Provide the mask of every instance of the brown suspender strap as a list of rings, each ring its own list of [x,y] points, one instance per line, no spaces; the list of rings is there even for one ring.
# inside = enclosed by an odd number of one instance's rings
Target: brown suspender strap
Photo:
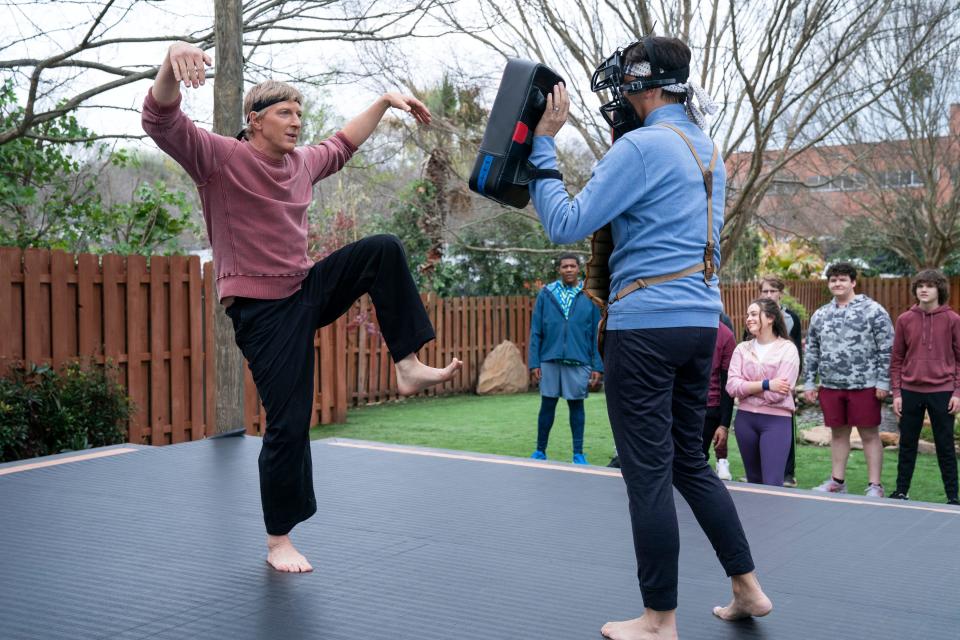
[[[714,245],[712,233],[713,223],[712,202],[713,172],[718,156],[718,149],[716,144],[713,145],[713,151],[709,167],[705,168],[689,139],[675,126],[665,123],[660,123],[660,125],[673,131],[679,135],[686,144],[697,163],[702,175],[706,193],[707,203],[707,236],[705,246],[703,263],[704,271],[704,280],[707,285],[712,278],[714,271],[713,257]]]
[[[635,291],[649,287],[658,284],[681,278],[703,271],[705,266],[701,263],[698,263],[681,271],[659,276],[648,278],[639,278],[619,291],[614,298],[614,302],[619,300]]]
[[[678,128],[666,123],[656,124],[673,131],[681,137],[691,152],[701,172],[706,193],[707,203],[707,237],[702,262],[677,272],[648,278],[639,278],[616,293],[613,303],[636,291],[647,287],[685,277],[703,271],[705,284],[709,285],[715,270],[713,259],[715,244],[713,240],[713,221],[712,202],[713,172],[718,156],[718,147],[714,143],[712,156],[709,166],[705,168],[689,139]]]

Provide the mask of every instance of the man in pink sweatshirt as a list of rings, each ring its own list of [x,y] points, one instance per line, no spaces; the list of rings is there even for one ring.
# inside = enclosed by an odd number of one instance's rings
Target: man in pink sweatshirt
[[[184,42],[171,45],[142,108],[142,127],[154,141],[186,170],[197,186],[213,254],[219,298],[233,324],[236,342],[247,360],[266,412],[266,429],[259,459],[261,499],[267,533],[268,561],[277,571],[308,572],[313,568],[290,542],[289,531],[316,512],[309,441],[310,418],[314,393],[314,336],[317,329],[336,320],[365,292],[373,299],[382,333],[395,362],[399,393],[408,395],[451,378],[462,365],[456,358],[443,370],[420,364],[415,353],[435,335],[407,266],[403,248],[396,236],[373,236],[343,247],[315,264],[307,256],[308,209],[314,183],[339,170],[370,135],[391,106],[410,113],[419,123],[430,123],[430,111],[417,99],[387,92],[333,136],[318,145],[296,146],[301,129],[302,95],[287,83],[268,81],[252,87],[244,99],[245,128],[233,139],[198,128],[180,109],[180,85],[196,88],[205,82],[205,69],[213,60],[200,49]]]
[[[948,504],[959,504],[956,453],[954,443],[954,416],[960,409],[960,316],[947,305],[949,290],[947,280],[939,270],[928,269],[919,272],[912,281],[911,288],[918,303],[897,318],[890,368],[894,412],[899,417],[900,441],[896,490],[888,497],[907,500],[915,464],[919,438],[925,411],[930,417],[939,465]]]

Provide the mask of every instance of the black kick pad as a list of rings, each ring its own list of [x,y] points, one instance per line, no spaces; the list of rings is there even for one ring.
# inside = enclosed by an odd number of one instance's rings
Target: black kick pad
[[[555,85],[564,81],[557,73],[542,64],[519,59],[508,59],[480,147],[479,153],[469,180],[470,190],[500,203],[519,208],[525,207],[530,199],[528,183],[537,176],[537,169],[529,163],[534,131],[545,109],[547,95]]]

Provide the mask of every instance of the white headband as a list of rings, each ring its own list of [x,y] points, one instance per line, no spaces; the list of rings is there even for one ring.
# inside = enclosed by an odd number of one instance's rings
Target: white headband
[[[718,109],[718,105],[703,89],[690,80],[684,83],[678,83],[661,87],[665,92],[686,94],[685,106],[688,118],[702,129],[706,126],[705,114],[714,114]],[[625,67],[624,74],[640,78],[652,75],[652,70],[648,61],[631,63]]]

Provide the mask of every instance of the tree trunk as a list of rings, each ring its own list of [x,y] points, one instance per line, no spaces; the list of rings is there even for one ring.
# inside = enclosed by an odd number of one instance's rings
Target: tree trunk
[[[219,134],[231,136],[236,134],[242,122],[243,62],[242,37],[242,9],[240,0],[215,0],[215,40],[216,48],[214,90],[214,131]],[[216,386],[216,432],[220,433],[234,429],[244,427],[244,385],[245,361],[234,340],[234,333],[231,320],[226,316],[224,307],[217,305],[214,315]]]

